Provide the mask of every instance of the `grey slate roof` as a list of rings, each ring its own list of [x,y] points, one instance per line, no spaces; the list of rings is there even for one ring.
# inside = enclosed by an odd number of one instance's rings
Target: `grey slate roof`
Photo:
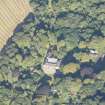
[[[51,92],[51,87],[48,85],[43,85],[39,87],[36,92],[36,96],[38,96],[49,95]]]

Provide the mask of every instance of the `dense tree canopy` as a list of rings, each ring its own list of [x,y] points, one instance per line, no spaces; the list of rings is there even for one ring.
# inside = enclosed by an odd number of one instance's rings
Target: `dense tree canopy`
[[[30,4],[33,8],[33,12],[29,14],[22,24],[16,28],[12,37],[8,41],[0,53],[0,105],[61,105],[65,104],[70,105],[104,105],[105,101],[105,68],[104,64],[105,60],[104,52],[105,53],[105,0],[29,0]],[[50,46],[56,46],[58,50],[53,50],[53,56],[61,60],[61,66],[57,77],[56,75],[50,77],[45,74],[42,69],[42,65],[44,61],[47,51]],[[40,89],[38,88],[44,85],[49,85],[51,91],[46,95],[41,94],[38,97],[36,93]],[[44,88],[45,90],[42,89],[40,92],[45,91],[47,94],[48,88]]]

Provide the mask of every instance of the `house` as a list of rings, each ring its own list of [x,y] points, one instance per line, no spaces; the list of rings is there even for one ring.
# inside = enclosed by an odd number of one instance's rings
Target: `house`
[[[42,68],[45,74],[46,73],[48,75],[52,75],[56,73],[56,70],[60,69],[60,64],[61,60],[59,60],[56,58],[51,58],[47,57],[46,60],[47,61],[43,64]]]
[[[46,96],[50,95],[51,91],[51,87],[49,85],[43,84],[45,85],[42,85],[38,88],[36,92],[36,96]]]
[[[53,47],[51,46],[52,47],[48,49],[44,62],[42,66],[42,68],[45,74],[50,75],[54,75],[56,72],[56,70],[60,69],[61,60],[60,60],[55,57],[54,58],[53,51]],[[55,46],[54,47],[55,49]]]
[[[32,98],[32,102],[33,101],[36,103],[44,102],[46,99],[46,97],[50,96],[52,94],[51,89],[51,87],[47,84],[42,84],[35,90],[37,91],[33,94]],[[39,103],[39,105],[40,105],[40,104]]]
[[[54,63],[52,64],[56,63],[55,64],[57,63],[57,59],[55,58],[51,58],[47,57],[47,62],[50,63]]]
[[[99,54],[97,53],[99,52],[94,49],[90,49],[90,53],[93,54]]]

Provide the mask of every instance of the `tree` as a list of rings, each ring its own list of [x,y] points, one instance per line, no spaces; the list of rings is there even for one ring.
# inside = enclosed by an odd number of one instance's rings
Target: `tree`
[[[45,105],[49,104],[54,105],[60,105],[64,103],[76,105],[82,104],[85,105],[93,105],[102,104],[104,103],[99,101],[103,96],[97,95],[97,91],[101,93],[105,93],[105,89],[104,85],[105,81],[104,74],[104,68],[99,74],[95,74],[93,69],[89,67],[81,68],[84,63],[82,62],[87,62],[91,63],[90,61],[96,62],[98,57],[104,54],[105,50],[104,46],[105,46],[105,14],[104,15],[105,7],[105,0],[28,0],[32,7],[33,13],[26,18],[17,32],[14,32],[14,35],[10,38],[5,46],[0,53],[0,105],[32,105],[30,104],[37,105]],[[62,64],[61,69],[64,74],[63,78],[58,78],[55,76],[53,76],[53,84],[51,84],[51,92],[50,96],[44,96],[40,99],[38,98],[32,99],[37,90],[38,86],[43,85],[46,81],[49,85],[51,81],[48,79],[41,69],[41,66],[46,56],[46,53],[50,45],[57,47],[57,50],[53,50],[53,56],[59,59],[63,60],[68,53],[72,54],[73,58],[76,62],[70,62],[67,64]],[[88,52],[84,52],[84,48],[89,50],[93,49],[99,53],[95,55]],[[80,74],[82,78],[72,75],[76,72],[80,69]],[[70,80],[65,79],[66,77],[70,77]],[[97,67],[93,64],[92,65],[93,67]],[[91,98],[92,96],[94,99],[93,101]]]
[[[81,99],[85,98],[89,96],[93,96],[96,92],[96,88],[94,88],[94,84],[87,84],[86,86],[82,86],[79,92],[79,93],[81,97]]]
[[[98,74],[97,75],[96,77],[101,80],[105,81],[105,76],[104,78],[105,70],[104,70]]]
[[[25,38],[26,37],[19,39],[16,40],[16,44],[21,48],[28,47],[29,48],[31,44],[31,39],[27,37]]]
[[[73,73],[80,69],[80,68],[79,64],[74,63],[70,63],[68,64],[63,67],[63,71],[65,74],[69,73]]]
[[[11,103],[11,105],[20,105],[18,104],[27,105],[31,105],[31,99],[30,99],[26,97],[24,97],[18,96],[17,98],[16,96],[16,100],[15,98]]]

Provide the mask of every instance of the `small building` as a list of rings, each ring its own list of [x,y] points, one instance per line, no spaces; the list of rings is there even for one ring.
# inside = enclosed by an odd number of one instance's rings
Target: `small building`
[[[42,66],[42,68],[45,74],[49,75],[53,75],[57,72],[55,71],[60,69],[61,60],[60,60],[55,57],[54,58],[53,51],[54,50],[55,46],[54,47],[53,49],[53,46],[51,46],[48,50],[46,56],[44,60],[44,62]]]
[[[50,95],[51,91],[51,87],[50,86],[45,84],[45,85],[40,86],[37,90],[36,92],[36,96],[46,96]]]
[[[53,63],[54,64],[55,63],[56,64],[58,60],[59,59],[53,58],[51,58],[47,57],[47,62],[49,63]]]
[[[92,54],[98,54],[98,51],[94,50],[96,49],[91,49],[90,52]]]
[[[56,70],[60,69],[60,64],[61,60],[59,60],[56,58],[51,58],[47,57],[47,59],[45,63],[43,64],[42,68],[44,72],[48,75],[54,75],[56,72]]]
[[[46,101],[46,97],[50,96],[52,94],[51,87],[47,84],[43,84],[41,85],[37,88],[35,93],[33,94],[32,99],[35,103],[41,103],[45,102]],[[39,105],[41,104],[37,104]]]

